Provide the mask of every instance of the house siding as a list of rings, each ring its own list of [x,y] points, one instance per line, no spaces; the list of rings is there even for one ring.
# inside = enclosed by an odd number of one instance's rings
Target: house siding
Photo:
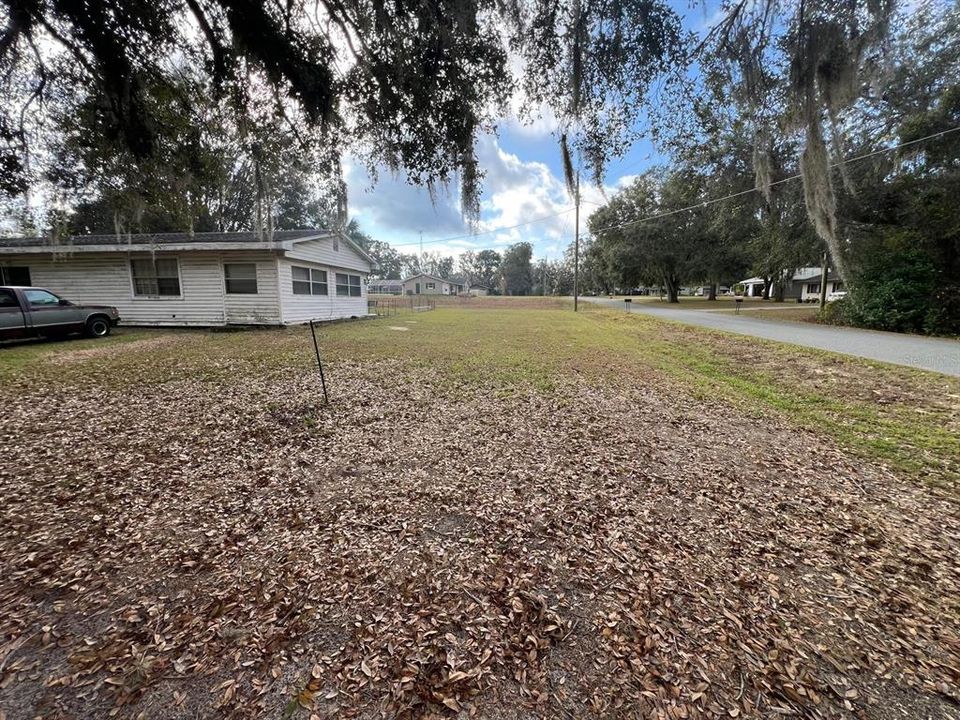
[[[274,268],[277,259],[270,253],[213,253],[172,252],[156,253],[156,257],[177,257],[179,264],[181,296],[165,298],[134,297],[130,269],[130,259],[151,257],[150,253],[85,253],[55,259],[48,256],[18,256],[16,261],[29,267],[33,284],[50,290],[75,302],[117,306],[123,325],[180,326],[215,326],[230,323],[251,323],[279,324],[280,318]],[[224,295],[222,266],[224,258],[229,262],[256,262],[258,269],[258,294],[245,296]]]
[[[286,251],[285,256],[290,259],[304,261],[327,267],[335,267],[358,271],[365,277],[370,272],[370,263],[360,255],[344,240],[339,239],[339,250],[334,250],[334,237],[297,242],[291,250]]]
[[[223,299],[226,324],[246,324],[279,325],[281,321],[278,286],[277,257],[270,253],[231,253],[222,255],[220,261],[219,275],[223,289]],[[224,275],[222,265],[228,263],[255,263],[257,270],[257,294],[226,294]]]
[[[801,292],[800,296],[803,301],[814,301],[819,300],[820,294],[820,281],[816,280],[813,284],[806,280],[801,283]],[[842,283],[838,280],[828,280],[826,290],[827,294],[838,291],[842,288]],[[808,286],[815,285],[815,289]]]
[[[458,291],[458,284],[447,281],[427,275],[418,275],[410,278],[402,283],[403,293],[408,295],[412,294],[431,295],[444,295],[457,294],[462,291],[462,285]],[[433,284],[434,288],[428,288],[427,283]],[[417,287],[418,283],[420,287],[418,292]]]
[[[332,237],[298,243],[279,260],[278,266],[280,306],[282,310],[282,323],[288,324],[366,316],[368,312],[366,280],[370,269],[370,263],[354,251],[346,241],[340,239],[338,251],[334,249]],[[294,294],[292,283],[292,266],[305,267],[327,271],[328,294],[323,296]],[[361,297],[342,297],[336,295],[336,280],[335,275],[339,271],[361,276]]]

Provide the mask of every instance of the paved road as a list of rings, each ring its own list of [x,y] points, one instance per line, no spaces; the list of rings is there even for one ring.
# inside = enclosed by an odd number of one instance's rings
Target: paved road
[[[668,320],[729,332],[788,343],[933,371],[960,377],[960,341],[841,327],[777,321],[753,317],[668,307],[658,303],[636,302],[631,305],[631,312],[638,312]],[[581,300],[622,309],[626,308],[624,301],[601,298],[590,298]]]

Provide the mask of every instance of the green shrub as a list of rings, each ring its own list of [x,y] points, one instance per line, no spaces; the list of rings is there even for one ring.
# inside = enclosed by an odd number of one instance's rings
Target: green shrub
[[[868,328],[901,332],[927,332],[934,306],[935,290],[935,271],[930,259],[922,252],[907,250],[880,252],[869,259],[858,274],[849,296],[849,306],[831,312],[846,312],[852,324]]]
[[[818,317],[819,322],[826,324],[839,325],[847,325],[852,324],[850,313],[851,302],[849,296],[825,304],[820,310]]]
[[[935,291],[933,301],[925,320],[925,331],[931,334],[960,336],[960,284],[955,283],[948,285],[943,285]]]

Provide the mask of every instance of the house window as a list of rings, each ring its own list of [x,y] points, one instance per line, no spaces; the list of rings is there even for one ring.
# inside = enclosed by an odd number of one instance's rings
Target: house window
[[[293,293],[300,295],[328,295],[327,271],[296,266],[292,266],[292,275]]]
[[[131,271],[135,296],[146,296],[177,297],[181,295],[178,259],[174,258],[131,259]]]
[[[843,290],[843,282],[841,281],[835,281],[833,285],[833,288],[834,292],[839,292]]]
[[[336,292],[337,296],[361,297],[361,280],[360,276],[355,275],[336,273]]]
[[[807,283],[807,294],[815,294],[819,293],[820,287],[819,283]]]
[[[255,263],[232,263],[224,265],[225,290],[227,294],[257,294],[257,269]]]
[[[425,287],[429,290],[434,289],[435,289],[435,283],[426,283]]]
[[[0,267],[0,285],[24,286],[28,286],[32,285],[29,268],[26,266],[11,266],[7,267]]]

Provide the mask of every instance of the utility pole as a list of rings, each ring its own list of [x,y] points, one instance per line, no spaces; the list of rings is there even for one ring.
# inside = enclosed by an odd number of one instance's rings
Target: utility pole
[[[574,311],[578,312],[579,272],[579,211],[580,203],[579,180],[579,168],[576,175],[575,194],[575,247],[574,260],[575,264],[574,271]]]
[[[828,254],[825,250],[822,255],[821,271],[820,294],[819,300],[821,311],[825,306],[827,291],[827,278],[829,269],[828,266]]]
[[[420,273],[424,273],[424,269],[423,238],[423,234],[421,229],[419,232],[419,246],[420,256],[418,265]]]

